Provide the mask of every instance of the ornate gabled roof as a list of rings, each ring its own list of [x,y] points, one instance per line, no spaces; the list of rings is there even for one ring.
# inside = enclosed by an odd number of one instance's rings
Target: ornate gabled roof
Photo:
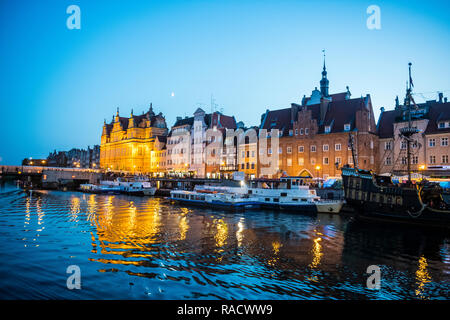
[[[151,109],[147,112],[141,115],[137,115],[137,116],[132,114],[132,119],[133,117],[135,127],[140,127],[141,122],[149,120],[150,122],[150,127],[152,127],[156,126],[156,122],[159,121],[163,121],[165,125],[165,119],[162,115],[162,114],[155,115],[152,108],[149,108]],[[127,130],[128,128],[131,117],[130,118],[126,117],[122,117],[118,117],[120,123],[123,130]],[[117,114],[116,116],[109,124],[105,122],[104,127],[106,129],[106,133],[108,136],[111,132],[115,122],[117,118]],[[163,126],[166,127],[166,125]]]

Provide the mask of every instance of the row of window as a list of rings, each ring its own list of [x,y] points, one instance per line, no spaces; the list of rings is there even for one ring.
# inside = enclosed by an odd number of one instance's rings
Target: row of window
[[[241,163],[241,169],[255,169],[255,163],[250,163],[252,164],[248,163],[244,164],[245,163]]]
[[[339,142],[339,144],[335,144],[335,151],[340,151],[342,150],[342,146]],[[310,147],[310,151],[312,152],[316,152],[317,150],[317,149],[316,145],[311,145]],[[292,152],[292,148],[291,146],[287,146],[286,149],[287,154],[291,154]],[[323,148],[323,151],[329,151],[329,146],[328,144],[324,144],[322,148]],[[299,153],[303,153],[304,151],[304,146],[298,146],[298,151]],[[268,148],[268,154],[272,154],[272,149],[270,148]],[[282,147],[280,147],[279,150],[279,154],[282,154]]]
[[[439,139],[440,141],[440,146],[449,146],[449,140],[447,137],[443,137]],[[429,138],[428,141],[428,147],[435,147],[436,145],[437,139],[435,138]],[[385,150],[392,150],[392,141],[386,141],[384,147]],[[401,141],[401,145],[400,148],[403,149],[407,149],[407,142],[405,141]],[[417,148],[419,142],[415,141],[411,144],[412,148]]]
[[[449,159],[448,155],[442,155],[441,158],[441,163],[443,164],[447,164],[449,163]],[[436,156],[434,155],[430,155],[428,160],[429,160],[428,164],[436,164]],[[392,165],[393,163],[392,158],[390,157],[386,157],[385,160],[385,165]],[[418,164],[418,156],[412,156],[411,159],[411,163],[414,164]],[[402,165],[406,165],[407,163],[407,157],[402,157],[401,159],[401,163]]]
[[[248,157],[246,158],[250,157],[250,151],[242,151],[241,156],[243,158]],[[255,151],[251,151],[251,157],[255,157]]]

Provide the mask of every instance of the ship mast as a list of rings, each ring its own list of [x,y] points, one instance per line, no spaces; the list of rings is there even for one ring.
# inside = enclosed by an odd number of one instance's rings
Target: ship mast
[[[417,128],[412,128],[411,113],[411,100],[415,104],[412,98],[412,86],[411,67],[412,63],[409,63],[409,79],[408,84],[406,90],[405,104],[405,108],[407,113],[408,126],[400,129],[401,135],[405,138],[407,145],[407,165],[408,179],[408,183],[411,183],[411,140],[411,136],[419,132]]]
[[[354,146],[354,137],[350,132],[349,135],[349,145],[351,149],[352,154],[353,164],[355,169],[358,169],[358,165],[357,161],[356,152]]]

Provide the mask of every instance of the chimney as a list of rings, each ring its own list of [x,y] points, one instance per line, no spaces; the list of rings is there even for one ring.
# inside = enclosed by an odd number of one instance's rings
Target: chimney
[[[443,93],[441,92],[440,91],[438,95],[439,97],[439,103],[443,103]]]
[[[447,97],[444,97],[444,103],[447,103]]]
[[[292,123],[297,120],[299,110],[298,106],[296,104],[292,103],[291,106],[291,123]]]

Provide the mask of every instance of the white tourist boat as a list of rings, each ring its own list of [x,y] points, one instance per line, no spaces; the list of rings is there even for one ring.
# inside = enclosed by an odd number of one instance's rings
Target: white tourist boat
[[[129,182],[121,182],[120,185],[121,193],[129,195],[142,196],[154,196],[156,192],[157,188],[153,186],[150,182],[142,181],[133,181]]]
[[[172,190],[171,193],[170,199],[179,203],[202,206],[216,208],[235,210],[243,210],[256,209],[260,207],[260,203],[256,198],[244,193],[236,192],[231,191],[235,188],[221,187],[216,187],[220,189],[213,190],[208,188],[197,188],[193,191],[177,190]]]
[[[220,186],[208,185],[196,186],[194,191],[175,190],[171,192],[171,199],[179,202],[203,204],[207,206],[236,207],[249,205],[249,207],[257,208],[258,207],[270,209],[297,211],[301,213],[339,213],[343,205],[343,201],[337,200],[323,200],[317,194],[315,189],[311,189],[307,181],[302,177],[284,177],[278,180],[272,179],[262,179],[250,181],[248,186],[242,181],[239,186],[232,187],[228,186]]]
[[[305,178],[301,177],[283,177],[278,180],[272,179],[259,179],[250,182],[248,189],[248,194],[257,197],[263,208],[289,210],[299,211],[303,213],[307,212],[316,213],[338,213],[341,209],[343,205],[343,201],[335,200],[323,200],[317,195],[316,190],[311,188]]]
[[[101,185],[105,185],[118,187],[120,189],[120,193],[129,195],[142,196],[153,196],[156,192],[157,188],[152,185],[146,178],[139,177],[135,177],[131,179],[118,178],[113,181],[101,181]]]
[[[99,185],[90,184],[86,184],[80,185],[80,190],[84,192],[92,193],[105,194],[123,194],[139,196],[153,196],[156,192],[157,188],[153,186],[150,182],[145,180],[141,178],[137,178],[127,181],[124,179],[118,178],[113,181],[106,180],[100,181]]]
[[[100,194],[119,194],[120,192],[120,186],[108,185],[99,184],[101,185],[89,184],[80,184],[80,189],[82,192]]]

